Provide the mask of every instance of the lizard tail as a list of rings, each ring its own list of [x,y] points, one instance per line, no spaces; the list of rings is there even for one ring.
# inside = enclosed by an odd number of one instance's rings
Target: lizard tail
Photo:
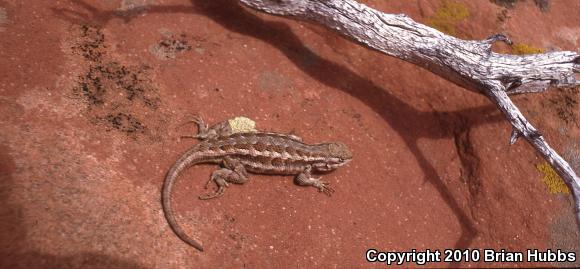
[[[194,162],[196,162],[191,159],[192,155],[186,153],[180,158],[168,172],[164,182],[162,193],[162,204],[165,217],[169,225],[175,234],[182,240],[200,251],[203,251],[203,247],[199,241],[188,236],[179,224],[178,224],[171,206],[171,196],[172,188],[176,179],[181,171],[190,165]]]

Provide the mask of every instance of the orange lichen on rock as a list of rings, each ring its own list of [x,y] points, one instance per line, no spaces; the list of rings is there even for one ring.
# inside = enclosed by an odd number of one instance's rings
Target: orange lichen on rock
[[[543,174],[542,180],[546,185],[552,194],[558,193],[562,193],[569,194],[570,192],[568,188],[563,180],[556,172],[547,162],[543,162],[543,163],[536,165],[537,170]]]

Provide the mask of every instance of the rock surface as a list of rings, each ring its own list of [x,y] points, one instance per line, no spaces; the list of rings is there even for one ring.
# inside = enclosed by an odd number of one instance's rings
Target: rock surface
[[[315,25],[261,14],[241,7],[234,0],[28,1],[4,0],[0,2],[0,224],[0,268],[236,268],[309,267],[340,268],[369,266],[364,259],[366,249],[394,250],[463,248],[523,251],[529,248],[580,251],[580,238],[571,214],[571,197],[566,194],[551,194],[535,166],[543,162],[523,140],[509,147],[510,126],[484,97],[461,89],[416,66],[370,51]],[[166,170],[194,141],[178,139],[195,131],[192,125],[180,125],[198,113],[211,123],[242,115],[255,120],[258,129],[297,134],[308,142],[343,141],[353,149],[355,159],[345,167],[323,176],[337,191],[330,199],[312,189],[295,186],[290,177],[253,175],[246,185],[230,187],[224,197],[208,201],[197,200],[213,167],[202,165],[187,170],[177,182],[173,205],[185,229],[205,243],[206,252],[199,252],[179,240],[169,229],[161,211],[160,190]],[[578,50],[580,31],[580,0],[518,1],[503,6],[488,0],[458,1],[469,13],[459,19],[445,20],[445,0],[385,1],[362,1],[385,12],[404,13],[421,22],[451,23],[457,38],[482,39],[500,31],[508,34],[514,41],[547,50]],[[552,90],[547,93],[515,97],[515,102],[560,153],[580,171],[578,89]],[[453,266],[551,266],[555,263],[460,263]],[[509,52],[509,48],[498,46],[497,51]]]

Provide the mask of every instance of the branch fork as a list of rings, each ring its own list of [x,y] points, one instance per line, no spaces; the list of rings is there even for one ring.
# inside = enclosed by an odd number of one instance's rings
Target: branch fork
[[[404,14],[389,14],[378,11],[353,0],[239,0],[247,7],[275,15],[292,17],[302,20],[314,21],[330,29],[367,47],[420,66],[464,88],[487,96],[503,113],[513,128],[509,143],[514,144],[520,136],[525,138],[565,181],[573,196],[576,219],[580,229],[580,179],[567,162],[558,155],[546,142],[543,137],[522,114],[507,95],[544,92],[550,87],[574,87],[580,85],[576,78],[580,70],[580,56],[577,52],[563,51],[521,56],[501,54],[490,51],[493,42],[502,42],[511,45],[512,41],[504,34],[495,34],[482,41],[462,40],[445,34],[437,30],[416,22]]]

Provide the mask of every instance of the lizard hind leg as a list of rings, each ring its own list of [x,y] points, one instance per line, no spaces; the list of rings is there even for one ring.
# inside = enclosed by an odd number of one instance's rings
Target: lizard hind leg
[[[196,135],[181,136],[184,138],[193,138],[198,139],[202,141],[204,140],[215,139],[223,136],[227,136],[232,134],[232,128],[227,120],[216,124],[210,127],[200,116],[196,115],[192,119],[184,124],[190,123],[194,123],[197,125],[198,131]]]
[[[231,170],[223,168],[218,170],[214,171],[210,177],[210,178],[206,184],[205,188],[207,188],[209,184],[213,181],[217,184],[218,188],[214,193],[207,194],[199,196],[199,199],[204,200],[206,200],[216,198],[222,196],[225,192],[225,188],[230,186],[229,185],[227,181],[227,177],[231,176],[230,174],[235,172]]]
[[[322,192],[330,197],[333,192],[334,194],[334,189],[329,186],[329,183],[323,181],[319,178],[316,178],[312,177],[311,172],[312,169],[311,166],[307,166],[305,170],[294,178],[297,185],[304,186],[311,186],[315,187],[321,192]]]
[[[213,181],[217,184],[218,188],[214,193],[207,194],[199,196],[199,199],[206,200],[216,198],[222,196],[225,192],[225,188],[229,187],[229,183],[242,184],[247,181],[247,175],[239,173],[233,170],[226,168],[221,168],[221,169],[214,171],[206,184],[206,188],[208,187],[209,183]]]
[[[201,139],[201,140],[205,139],[205,135],[208,133],[209,127],[201,117],[201,116],[197,115],[193,115],[191,120],[189,120],[181,124],[181,126],[192,123],[196,123],[194,124],[197,125],[197,134],[193,135],[182,135],[181,138],[190,138]]]

